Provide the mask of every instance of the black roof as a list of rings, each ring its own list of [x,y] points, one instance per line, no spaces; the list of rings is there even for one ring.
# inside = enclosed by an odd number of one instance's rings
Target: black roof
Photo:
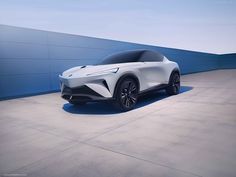
[[[112,64],[119,63],[136,62],[145,62],[143,61],[149,62],[156,61],[154,62],[159,62],[163,61],[164,56],[161,54],[155,51],[143,49],[139,50],[130,50],[117,53],[116,53],[105,58],[101,64]]]

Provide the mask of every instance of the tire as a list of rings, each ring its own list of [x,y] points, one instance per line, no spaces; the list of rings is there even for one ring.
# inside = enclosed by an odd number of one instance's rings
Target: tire
[[[169,81],[169,83],[166,89],[166,93],[171,96],[172,95],[177,95],[179,93],[180,89],[180,75],[176,72],[175,72],[171,74]]]
[[[130,78],[124,78],[119,84],[117,87],[117,91],[115,97],[115,107],[119,109],[121,111],[128,111],[132,109],[133,109],[137,102],[138,94],[139,90],[137,82],[134,79]]]
[[[69,103],[75,106],[82,106],[86,104],[86,102],[78,101],[71,101],[73,100],[69,101]]]

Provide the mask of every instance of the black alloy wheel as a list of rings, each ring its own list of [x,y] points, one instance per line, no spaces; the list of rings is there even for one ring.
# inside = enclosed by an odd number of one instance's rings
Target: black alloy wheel
[[[136,104],[138,95],[138,86],[134,79],[128,78],[127,78],[123,80],[118,87],[118,89],[116,97],[116,104],[121,111],[127,111],[133,109]]]
[[[180,89],[180,75],[176,72],[172,74],[171,75],[170,80],[167,88],[166,89],[167,94],[170,95],[177,95],[179,93]]]

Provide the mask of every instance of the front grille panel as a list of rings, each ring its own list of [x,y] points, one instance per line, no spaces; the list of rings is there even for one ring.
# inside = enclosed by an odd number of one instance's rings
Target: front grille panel
[[[75,88],[70,88],[65,86],[63,89],[62,94],[77,95],[89,95],[99,97],[103,97],[103,96],[94,91],[88,87],[87,86],[83,86]]]

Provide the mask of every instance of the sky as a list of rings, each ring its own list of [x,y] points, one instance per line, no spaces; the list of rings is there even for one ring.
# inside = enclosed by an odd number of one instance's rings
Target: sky
[[[236,53],[236,0],[0,0],[0,24],[31,28],[59,32],[89,36],[137,43],[190,50],[197,51],[221,54],[226,53]]]

